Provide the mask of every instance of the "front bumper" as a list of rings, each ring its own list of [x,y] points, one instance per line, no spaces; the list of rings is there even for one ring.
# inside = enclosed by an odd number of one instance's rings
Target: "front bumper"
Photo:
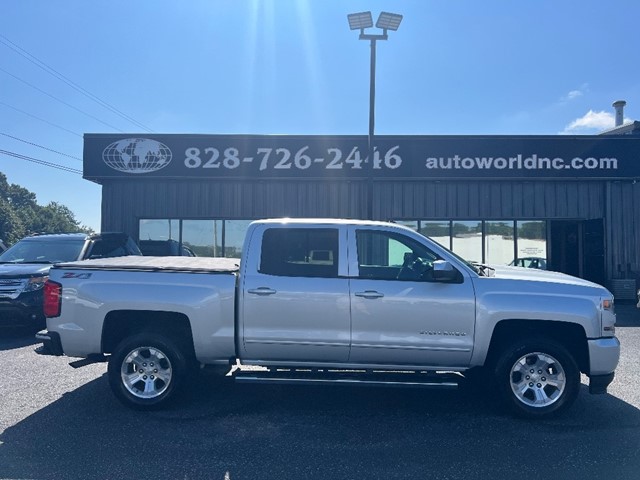
[[[607,393],[607,388],[609,384],[613,381],[615,373],[614,372],[604,375],[598,375],[590,376],[589,389],[589,394],[603,394]]]
[[[607,387],[614,379],[614,371],[618,364],[620,355],[620,342],[615,336],[610,338],[588,339],[589,359],[589,376],[590,380],[589,389],[589,393],[598,394],[606,393]]]
[[[43,342],[41,346],[35,349],[35,352],[41,355],[62,356],[64,353],[62,347],[60,336],[57,332],[50,332],[46,330],[42,330],[35,335],[35,338],[41,342]]]
[[[589,375],[592,376],[609,374],[614,371],[618,364],[620,353],[620,341],[615,337],[606,337],[608,338],[588,339],[589,361]]]
[[[0,326],[7,327],[31,327],[42,328],[46,325],[46,321],[42,307],[43,301],[41,290],[34,292],[22,293],[17,299],[10,299],[4,298],[0,299]]]

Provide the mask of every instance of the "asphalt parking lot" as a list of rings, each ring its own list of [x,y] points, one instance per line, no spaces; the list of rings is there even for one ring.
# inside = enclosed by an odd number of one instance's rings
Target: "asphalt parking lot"
[[[342,387],[236,385],[204,375],[191,385],[180,403],[165,411],[138,414],[121,406],[110,393],[103,364],[73,370],[66,359],[36,356],[31,336],[0,332],[0,478],[30,479],[151,478],[200,479],[396,479],[417,478],[442,479],[512,479],[535,478],[627,480],[640,477],[640,312],[631,305],[618,306],[619,326],[617,332],[623,346],[621,362],[608,395],[589,396],[585,386],[574,407],[563,417],[538,423],[512,418],[482,395],[465,392]]]

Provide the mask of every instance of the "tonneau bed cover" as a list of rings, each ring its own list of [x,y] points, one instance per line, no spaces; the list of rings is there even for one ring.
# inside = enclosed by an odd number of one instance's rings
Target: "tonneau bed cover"
[[[240,259],[236,258],[226,258],[168,256],[162,257],[132,256],[85,260],[56,264],[53,268],[70,269],[98,269],[121,270],[152,271],[175,271],[205,273],[231,273],[239,271]]]

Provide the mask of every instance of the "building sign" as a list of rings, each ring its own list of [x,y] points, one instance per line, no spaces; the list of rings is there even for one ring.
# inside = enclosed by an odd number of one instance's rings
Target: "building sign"
[[[603,179],[640,177],[640,137],[590,136],[375,136],[373,153],[369,159],[367,136],[185,135],[178,134],[158,135],[134,135],[86,134],[84,138],[84,177],[93,180],[112,178],[240,178],[249,179],[308,178],[355,179],[359,178],[434,179],[481,178],[490,179],[559,179],[580,178]]]

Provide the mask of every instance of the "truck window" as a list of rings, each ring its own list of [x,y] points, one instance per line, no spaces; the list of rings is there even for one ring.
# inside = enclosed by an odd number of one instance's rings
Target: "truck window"
[[[300,228],[270,228],[265,231],[262,242],[260,273],[277,276],[308,277],[338,277],[338,229]]]
[[[358,255],[359,278],[390,280],[428,281],[433,267],[433,261],[438,260],[438,256],[424,245],[406,236],[392,232],[368,230],[358,230],[356,234]]]

